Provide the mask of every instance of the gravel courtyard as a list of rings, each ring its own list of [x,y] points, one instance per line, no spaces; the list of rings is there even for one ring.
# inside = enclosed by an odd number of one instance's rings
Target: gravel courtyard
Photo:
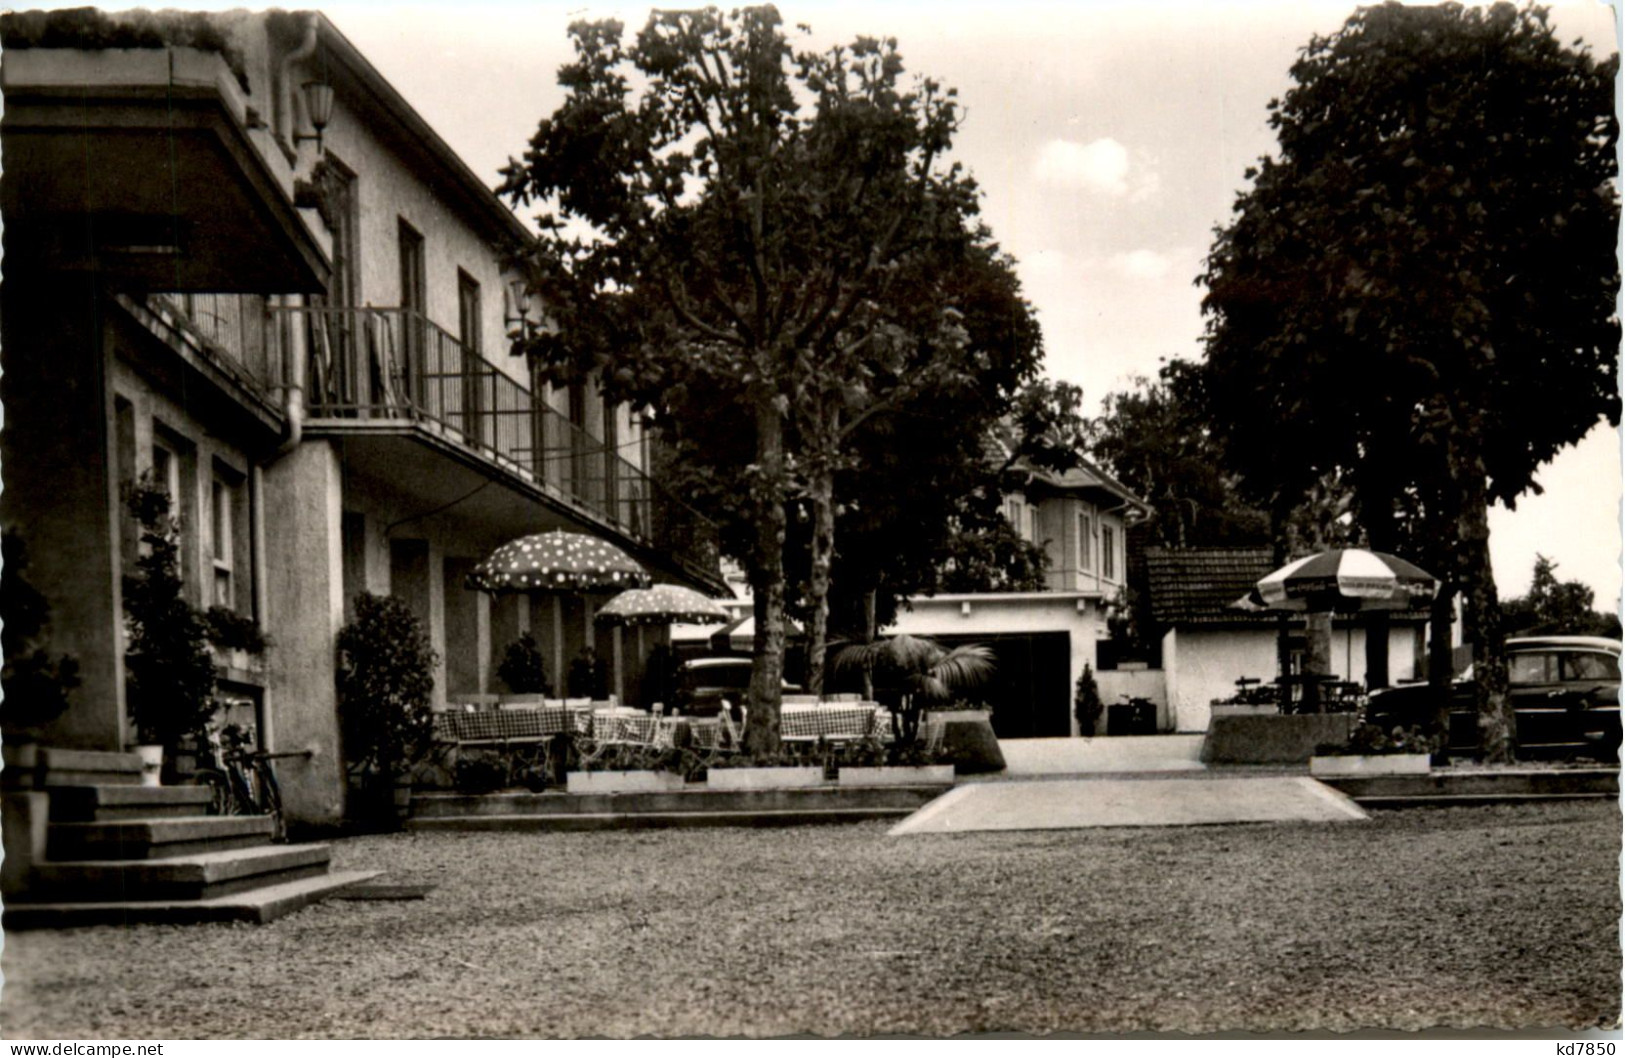
[[[741,1035],[1026,1032],[1185,1032],[1615,1025],[1620,1013],[1620,815],[1612,802],[1378,812],[1369,822],[986,834],[888,839],[885,824],[770,830],[683,830],[586,834],[407,834],[346,840],[335,847],[336,867],[387,869],[389,882],[434,885],[426,901],[326,903],[267,926],[97,928],[7,936],[0,1032],[11,1038]]]

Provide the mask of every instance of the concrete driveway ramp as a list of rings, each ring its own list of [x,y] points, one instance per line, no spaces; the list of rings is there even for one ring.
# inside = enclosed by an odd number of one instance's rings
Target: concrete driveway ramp
[[[937,798],[890,830],[891,835],[1010,830],[1036,830],[1102,827],[1166,826],[1256,822],[1329,822],[1364,819],[1366,815],[1350,798],[1307,776],[1268,777],[1203,779],[1092,779],[1036,781],[962,785]]]

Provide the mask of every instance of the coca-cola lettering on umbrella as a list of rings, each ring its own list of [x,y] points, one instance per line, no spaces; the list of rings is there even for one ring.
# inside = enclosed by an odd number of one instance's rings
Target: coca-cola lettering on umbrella
[[[466,587],[496,594],[557,592],[566,593],[609,591],[646,586],[651,576],[636,560],[612,544],[591,535],[555,530],[516,539],[500,546],[470,572],[465,580]]]
[[[1269,609],[1299,612],[1347,612],[1363,610],[1410,610],[1426,605],[1438,588],[1437,578],[1415,565],[1394,555],[1354,548],[1328,550],[1291,562],[1256,582],[1257,601]]]
[[[669,584],[659,584],[651,587],[630,589],[615,596],[600,609],[595,618],[600,624],[630,626],[665,625],[674,623],[693,624],[724,624],[733,619],[727,609],[693,589]]]

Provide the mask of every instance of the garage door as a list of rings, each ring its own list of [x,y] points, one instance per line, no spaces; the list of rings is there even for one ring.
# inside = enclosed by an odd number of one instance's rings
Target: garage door
[[[980,643],[993,649],[997,671],[982,695],[994,709],[992,721],[995,732],[1000,738],[1067,737],[1071,732],[1070,635],[1064,632],[996,635],[933,636],[946,647]]]

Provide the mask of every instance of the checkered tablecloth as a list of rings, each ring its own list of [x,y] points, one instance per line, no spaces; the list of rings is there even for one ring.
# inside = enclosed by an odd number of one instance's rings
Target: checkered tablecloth
[[[589,713],[579,710],[545,706],[533,709],[508,709],[473,712],[449,711],[435,714],[435,736],[443,741],[460,742],[531,740],[579,731]]]
[[[788,739],[847,738],[864,738],[873,732],[877,709],[873,704],[826,704],[821,705],[783,706],[781,710],[781,737]]]

